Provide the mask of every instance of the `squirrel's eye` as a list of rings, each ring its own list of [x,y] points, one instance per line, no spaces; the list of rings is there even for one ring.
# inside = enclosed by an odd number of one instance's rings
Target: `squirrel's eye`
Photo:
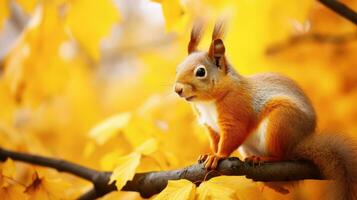
[[[201,78],[205,78],[207,74],[206,71],[205,67],[202,65],[201,65],[196,68],[194,73],[196,77]]]

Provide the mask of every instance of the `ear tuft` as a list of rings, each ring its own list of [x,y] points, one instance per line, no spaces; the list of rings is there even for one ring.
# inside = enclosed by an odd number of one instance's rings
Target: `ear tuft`
[[[197,20],[193,26],[190,37],[190,40],[188,46],[188,54],[190,54],[195,51],[197,51],[197,47],[201,39],[203,34],[204,24],[202,20]]]
[[[217,21],[215,24],[214,29],[212,35],[212,41],[216,40],[217,39],[223,38],[225,33],[225,22],[223,18],[218,20]]]

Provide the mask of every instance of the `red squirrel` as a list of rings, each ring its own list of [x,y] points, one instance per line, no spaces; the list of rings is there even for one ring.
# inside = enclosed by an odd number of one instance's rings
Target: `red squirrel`
[[[227,60],[225,53],[225,46],[222,39],[224,31],[223,22],[216,23],[213,31],[211,44],[208,51],[198,51],[197,47],[203,33],[202,23],[194,25],[188,47],[188,57],[178,66],[174,88],[175,92],[181,97],[192,104],[198,115],[199,121],[207,127],[209,135],[211,148],[213,153],[201,156],[200,159],[207,169],[215,169],[220,159],[228,157],[231,153],[237,149],[246,161],[255,163],[302,159],[312,161],[321,171],[326,178],[335,180],[331,199],[342,199],[346,200],[357,199],[357,152],[356,145],[345,136],[336,134],[316,134],[315,130],[316,124],[316,116],[315,111],[309,99],[300,87],[292,80],[282,75],[271,73],[265,73],[248,76],[243,76],[236,72]]]

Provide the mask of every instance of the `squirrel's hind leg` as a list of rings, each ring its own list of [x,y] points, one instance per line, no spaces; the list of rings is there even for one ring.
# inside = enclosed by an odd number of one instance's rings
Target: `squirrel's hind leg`
[[[267,151],[267,155],[270,157],[280,158],[282,160],[289,159],[289,155],[295,146],[301,141],[308,135],[313,133],[315,129],[315,118],[306,114],[297,106],[292,102],[286,99],[273,99],[268,102],[265,108],[265,113],[262,114],[268,118],[268,123],[266,131],[266,135],[265,139]]]

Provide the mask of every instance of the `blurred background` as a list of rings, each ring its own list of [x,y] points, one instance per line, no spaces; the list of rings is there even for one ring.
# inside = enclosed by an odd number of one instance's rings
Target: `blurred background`
[[[357,31],[356,26],[314,0],[287,1],[229,0],[220,1],[206,0],[100,0],[0,0],[0,146],[9,149],[61,158],[101,170],[113,170],[119,163],[118,159],[132,152],[143,144],[150,144],[150,152],[142,154],[139,165],[132,172],[181,168],[195,162],[198,155],[210,151],[205,131],[197,122],[189,104],[175,95],[172,90],[176,67],[186,56],[190,30],[195,18],[205,18],[208,28],[200,46],[203,51],[208,49],[212,28],[216,19],[224,15],[228,20],[225,42],[228,58],[237,71],[244,75],[262,72],[278,72],[286,75],[297,81],[312,100],[318,114],[318,126],[320,131],[342,132],[357,139]],[[89,183],[67,174],[60,174],[52,170],[15,162],[11,168],[16,169],[10,180],[4,179],[6,183],[1,186],[2,191],[10,188],[31,197],[38,197],[38,192],[46,199],[72,199],[91,187]],[[269,189],[235,176],[236,186],[236,198],[247,199],[317,199],[321,193],[322,181],[307,181],[288,195],[280,195]],[[129,192],[113,192],[102,199],[141,199],[138,194]],[[47,182],[40,191],[30,192],[26,188],[34,179],[34,173]],[[357,10],[357,0],[343,0],[350,8]]]

